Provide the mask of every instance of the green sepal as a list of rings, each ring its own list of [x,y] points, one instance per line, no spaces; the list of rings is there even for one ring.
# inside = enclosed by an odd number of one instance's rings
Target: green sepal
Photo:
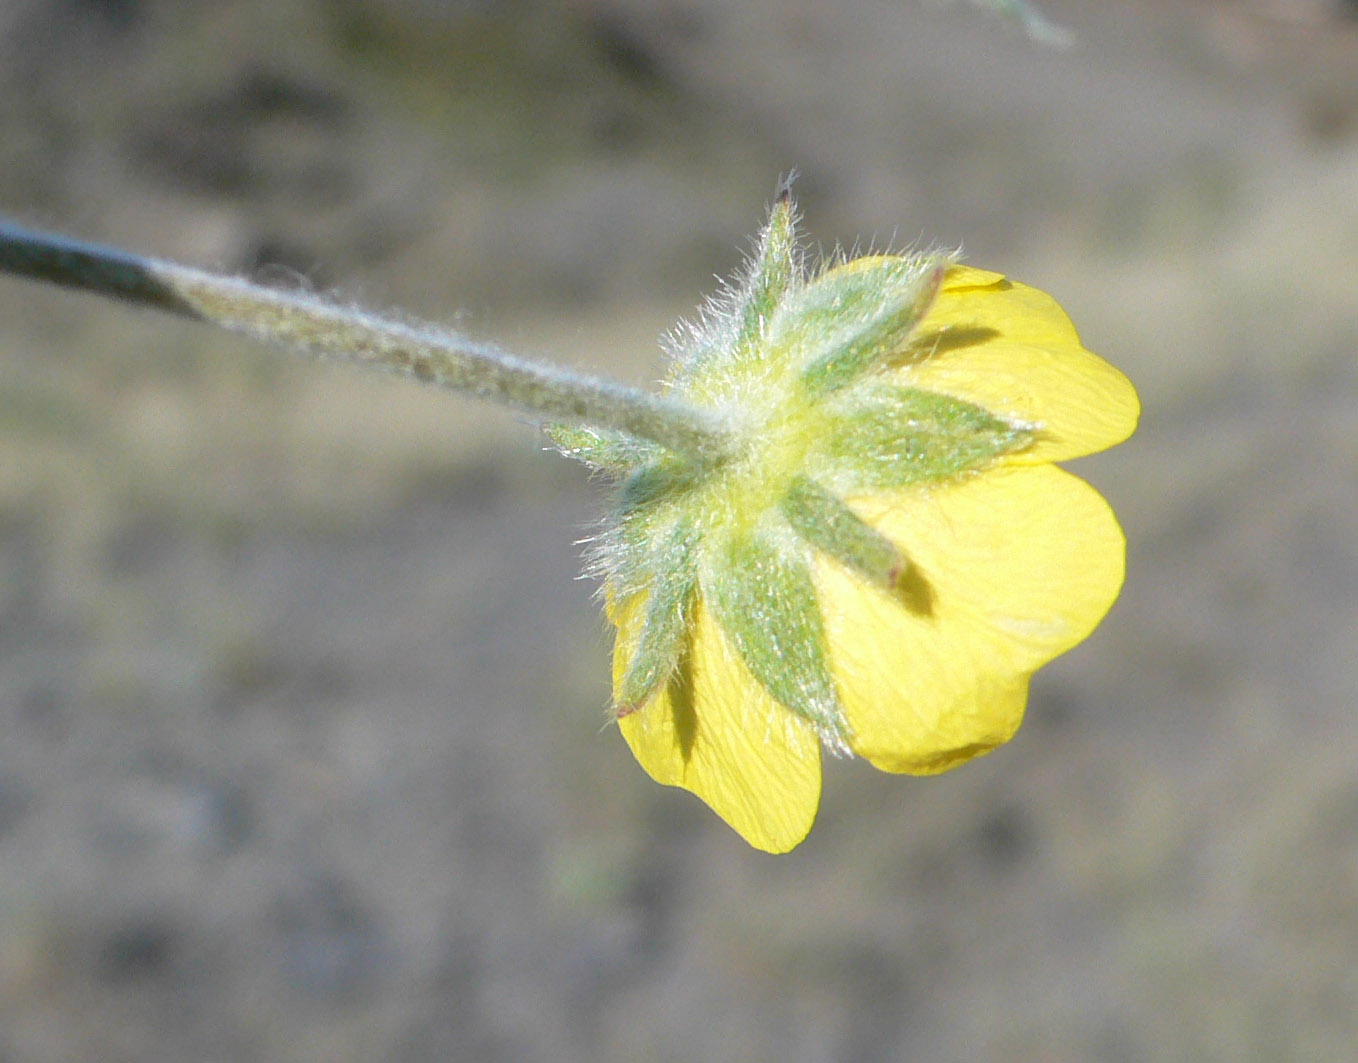
[[[1031,445],[1034,429],[1012,424],[977,405],[958,398],[926,390],[881,385],[845,394],[828,421],[827,439],[821,456],[839,489],[890,488],[944,481]]]
[[[667,502],[677,501],[701,480],[701,470],[686,460],[664,453],[657,459],[636,469],[621,484],[618,498],[622,519],[628,520],[641,511],[650,510]]]
[[[781,510],[790,525],[808,544],[834,558],[883,589],[894,590],[907,567],[906,557],[891,541],[856,515],[841,499],[807,477],[796,476],[780,503]]]
[[[649,588],[645,619],[639,640],[618,690],[618,711],[623,714],[644,705],[673,673],[682,653],[689,631],[696,580],[692,549],[695,538],[691,525],[681,520],[663,539],[650,558],[650,568],[655,577]]]
[[[841,389],[884,362],[905,344],[936,296],[945,268],[940,264],[926,264],[910,261],[899,267],[894,261],[889,265],[864,267],[855,272],[866,274],[869,283],[880,274],[897,274],[889,279],[883,276],[878,304],[856,322],[850,320],[835,342],[811,354],[801,374],[802,385],[812,395],[822,395]]]
[[[591,570],[610,579],[620,593],[629,594],[648,590],[654,578],[656,543],[662,541],[677,522],[686,521],[684,504],[691,490],[701,482],[700,468],[665,451],[659,457],[626,475],[618,486],[615,496],[615,508],[605,532],[591,547]]]
[[[777,309],[800,276],[797,248],[796,214],[787,185],[781,187],[752,257],[747,262],[740,281],[710,305],[708,320],[701,326],[679,331],[672,338],[676,360],[670,384],[691,398],[702,398],[708,385],[725,382],[734,367],[763,361],[766,344],[766,335]]]
[[[809,565],[795,546],[782,549],[754,534],[738,536],[727,544],[719,561],[704,578],[704,591],[708,594],[718,623],[754,678],[781,704],[810,721],[831,748],[845,748],[847,729],[828,662],[825,635]]]
[[[737,319],[739,323],[735,346],[737,357],[745,357],[760,350],[767,326],[797,273],[796,256],[795,213],[789,195],[780,194],[771,210],[769,220],[761,234],[758,248],[749,265],[747,278],[740,292]]]
[[[801,366],[801,386],[812,395],[824,395],[848,385],[887,359],[908,341],[910,335],[935,298],[948,262],[942,258],[908,259],[897,257],[886,257],[858,266],[827,270],[789,300],[772,331],[772,345],[788,345],[790,359]]]
[[[543,426],[543,430],[562,454],[613,475],[621,475],[666,453],[658,444],[619,432],[572,424],[551,423]]]

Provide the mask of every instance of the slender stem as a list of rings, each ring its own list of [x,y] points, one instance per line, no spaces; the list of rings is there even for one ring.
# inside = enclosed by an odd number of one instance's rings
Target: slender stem
[[[681,453],[713,457],[727,451],[726,434],[710,411],[608,380],[518,358],[437,326],[408,324],[328,302],[306,293],[284,291],[114,249],[30,230],[0,221],[0,271],[92,292],[242,332],[260,340],[294,347],[318,356],[369,365],[541,415],[546,420],[558,420],[617,430],[650,440]]]

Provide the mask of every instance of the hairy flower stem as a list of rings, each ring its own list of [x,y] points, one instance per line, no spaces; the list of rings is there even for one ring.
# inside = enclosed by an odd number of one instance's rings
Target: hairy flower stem
[[[519,358],[440,327],[404,323],[325,301],[308,293],[284,291],[118,250],[33,231],[0,221],[0,270],[98,294],[205,322],[315,355],[376,367],[537,414],[543,418],[611,429],[649,440],[681,454],[712,460],[728,453],[727,435],[712,414],[689,404],[606,380]]]

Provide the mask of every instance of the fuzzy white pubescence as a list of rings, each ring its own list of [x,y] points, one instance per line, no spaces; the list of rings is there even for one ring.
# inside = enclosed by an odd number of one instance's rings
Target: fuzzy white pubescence
[[[612,609],[630,604],[644,611],[615,695],[619,715],[639,709],[685,668],[700,597],[754,680],[789,711],[811,723],[828,749],[846,754],[852,740],[836,686],[813,574],[818,555],[828,555],[910,608],[926,608],[930,596],[902,550],[860,519],[843,498],[864,491],[900,490],[954,478],[1029,444],[1032,433],[971,403],[909,386],[909,368],[933,356],[940,338],[916,334],[955,256],[949,254],[873,255],[849,261],[836,256],[809,276],[798,241],[791,198],[782,194],[739,277],[706,302],[695,323],[680,323],[664,341],[671,364],[665,383],[670,398],[712,412],[726,433],[720,452],[681,454],[613,430],[549,427],[561,451],[602,471],[616,482],[612,506],[588,548],[587,572],[599,578]]]

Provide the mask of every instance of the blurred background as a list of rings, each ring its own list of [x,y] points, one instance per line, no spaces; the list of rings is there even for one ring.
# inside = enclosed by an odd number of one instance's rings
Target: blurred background
[[[605,722],[609,646],[589,584],[575,579],[599,489],[521,419],[408,385],[303,362],[182,322],[0,277],[0,1061],[844,1060],[1343,1060],[1358,1039],[1358,13],[1341,0],[1043,0],[1041,11],[1076,37],[1066,51],[1035,45],[1019,25],[960,0],[744,0],[9,0],[0,7],[0,211],[18,221],[456,324],[518,350],[647,383],[661,374],[656,338],[739,262],[780,174],[792,167],[814,245],[941,243],[1058,296],[1090,346],[1129,373],[1146,405],[1133,442],[1074,467],[1110,497],[1130,536],[1128,586],[1096,636],[1036,677],[1028,722],[1011,745],[950,775],[918,781],[830,760],[819,826],[790,857],[756,854],[689,795],[652,785]]]

